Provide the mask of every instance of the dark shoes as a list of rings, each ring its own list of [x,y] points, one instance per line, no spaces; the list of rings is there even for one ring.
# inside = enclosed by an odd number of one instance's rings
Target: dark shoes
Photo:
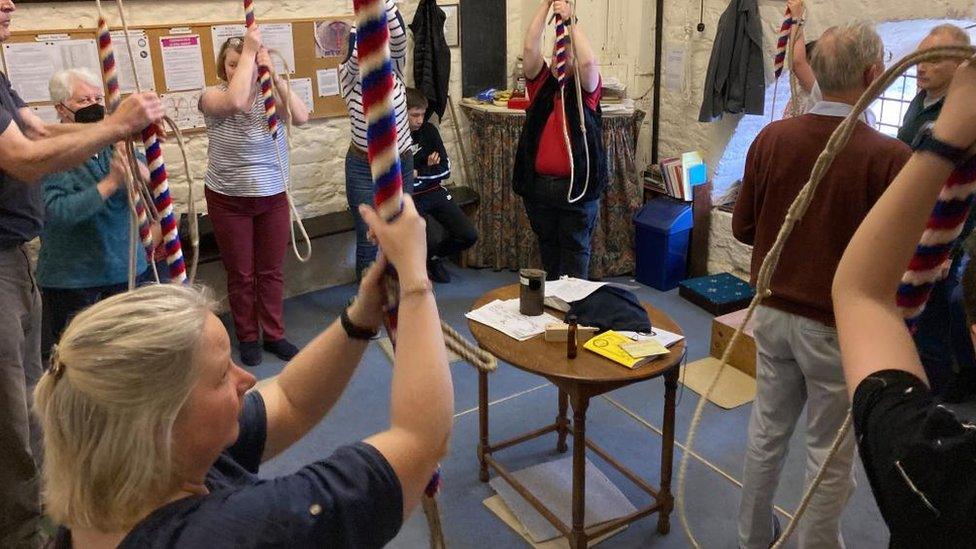
[[[297,347],[286,339],[282,338],[282,339],[271,341],[266,340],[263,344],[263,349],[271,353],[281,360],[287,362],[291,360],[300,351]]]
[[[451,280],[450,274],[445,267],[444,262],[441,258],[432,258],[427,261],[428,276],[432,281],[440,283],[449,283]]]
[[[262,361],[263,356],[262,353],[261,346],[257,341],[239,342],[239,350],[241,362],[245,365],[253,367],[259,365]]]
[[[282,361],[288,362],[298,353],[299,349],[293,344],[286,339],[283,338],[278,340],[266,341],[262,344],[256,341],[243,342],[239,342],[239,350],[241,362],[245,365],[251,367],[261,364],[263,357],[262,349],[274,355]]]

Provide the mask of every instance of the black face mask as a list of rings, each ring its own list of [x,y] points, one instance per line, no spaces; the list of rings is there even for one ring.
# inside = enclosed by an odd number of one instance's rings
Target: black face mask
[[[66,109],[74,115],[74,119],[76,123],[96,123],[102,121],[105,115],[105,106],[95,103],[82,108],[81,108],[76,111],[72,111],[65,106]]]

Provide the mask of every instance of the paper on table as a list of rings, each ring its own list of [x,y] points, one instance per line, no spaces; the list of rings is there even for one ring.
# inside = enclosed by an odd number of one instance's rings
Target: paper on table
[[[618,333],[637,341],[654,340],[666,347],[670,347],[680,341],[684,339],[684,336],[677,334],[658,328],[654,328],[651,334],[644,334],[631,331],[619,331]]]
[[[519,311],[519,298],[507,300],[495,300],[475,310],[468,312],[465,316],[469,319],[491,327],[519,341],[524,341],[544,332],[547,324],[560,321],[548,313],[537,316],[524,316]]]
[[[564,277],[554,281],[547,281],[545,284],[545,297],[556,297],[568,303],[580,300],[582,300],[607,283],[601,282],[595,282],[574,278]]]

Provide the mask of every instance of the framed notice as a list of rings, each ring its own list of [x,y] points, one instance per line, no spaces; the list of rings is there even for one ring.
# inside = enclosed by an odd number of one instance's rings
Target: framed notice
[[[458,4],[440,6],[446,16],[444,32],[448,47],[458,47],[460,44],[459,27],[460,29],[459,18],[459,13]]]

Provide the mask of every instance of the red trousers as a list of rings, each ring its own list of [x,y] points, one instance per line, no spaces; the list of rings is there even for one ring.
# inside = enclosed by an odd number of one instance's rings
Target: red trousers
[[[229,303],[234,322],[237,340],[241,342],[257,341],[262,330],[265,342],[284,338],[283,301],[284,284],[282,266],[290,236],[290,214],[285,193],[264,197],[235,197],[224,195],[206,188],[205,196],[221,258],[227,274]]]

